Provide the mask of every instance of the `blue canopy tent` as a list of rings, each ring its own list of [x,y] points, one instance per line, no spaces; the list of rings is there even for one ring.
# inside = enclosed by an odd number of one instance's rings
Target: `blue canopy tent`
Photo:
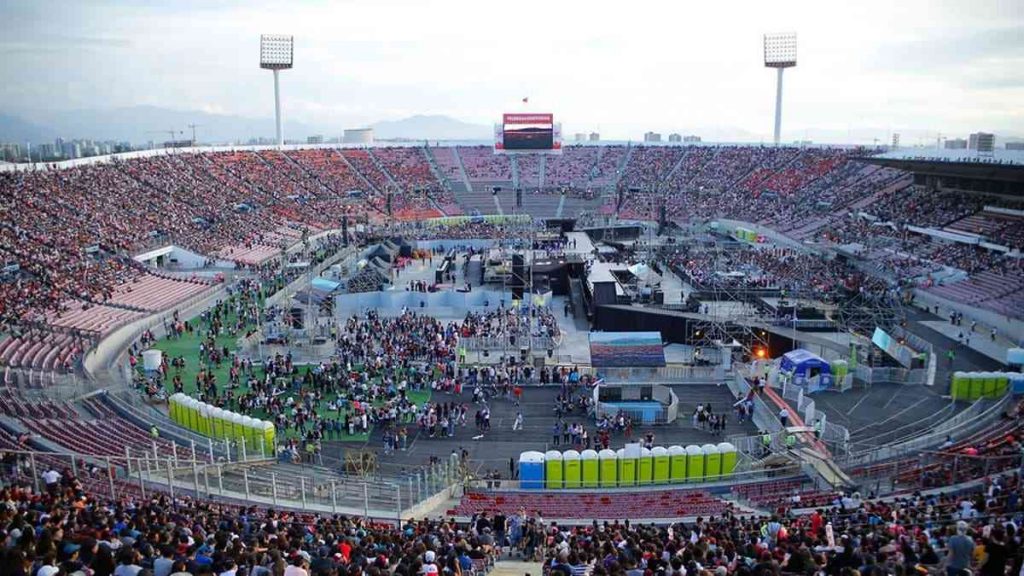
[[[790,374],[794,384],[805,388],[808,393],[832,387],[833,381],[830,364],[819,356],[809,351],[802,349],[797,349],[786,353],[781,357],[780,368],[782,372]]]

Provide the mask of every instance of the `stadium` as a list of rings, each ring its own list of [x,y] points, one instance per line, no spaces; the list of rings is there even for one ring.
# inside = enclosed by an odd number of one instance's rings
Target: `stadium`
[[[0,164],[0,437],[4,574],[286,574],[535,574],[580,575],[792,574],[1021,573],[1021,473],[1024,469],[1024,156],[953,154],[860,145],[793,145],[775,144],[562,142],[560,118],[545,112],[496,112],[494,141],[284,144],[278,105],[277,144],[256,146],[175,146],[57,162]],[[287,44],[287,62],[263,50],[260,64],[277,72],[291,67],[291,37],[263,38]],[[770,61],[765,38],[765,65],[783,70],[797,60]]]

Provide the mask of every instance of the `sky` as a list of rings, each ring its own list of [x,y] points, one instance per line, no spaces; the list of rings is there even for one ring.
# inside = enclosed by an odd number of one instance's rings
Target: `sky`
[[[295,68],[282,73],[282,94],[287,117],[334,129],[422,114],[439,114],[490,126],[506,111],[554,112],[567,136],[578,131],[598,131],[607,139],[639,138],[645,131],[736,133],[750,140],[771,139],[776,73],[763,67],[762,35],[767,32],[797,32],[798,66],[785,72],[783,141],[823,132],[872,135],[884,141],[899,131],[961,136],[977,130],[1024,136],[1024,4],[1023,0],[693,1],[596,0],[578,1],[291,0],[230,2],[183,0],[173,2],[6,0],[0,3],[0,101],[4,110],[116,108],[143,105],[256,117],[273,116],[272,73],[257,68],[260,33],[282,33],[295,35]]]

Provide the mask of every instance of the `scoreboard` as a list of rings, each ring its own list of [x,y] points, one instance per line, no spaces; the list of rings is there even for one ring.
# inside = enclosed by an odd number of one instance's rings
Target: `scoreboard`
[[[495,125],[494,149],[496,153],[524,153],[557,154],[561,152],[562,143],[561,132],[561,125],[554,122],[553,114],[547,113],[505,113],[502,118],[502,122]]]

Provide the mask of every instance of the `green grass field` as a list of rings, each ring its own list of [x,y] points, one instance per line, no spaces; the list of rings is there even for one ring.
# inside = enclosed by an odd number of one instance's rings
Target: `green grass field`
[[[197,392],[196,377],[200,370],[199,347],[202,338],[209,326],[201,321],[197,315],[188,322],[197,328],[190,334],[186,333],[178,339],[162,338],[153,348],[161,350],[168,358],[168,363],[171,358],[185,357],[185,369],[178,371],[174,368],[170,368],[166,383],[167,393],[173,393],[173,376],[179,373],[186,394],[193,395]],[[219,368],[214,365],[211,368],[216,377],[218,389],[222,390],[228,384],[231,361],[223,361]],[[421,405],[431,399],[431,393],[429,389],[421,391],[410,390],[407,394],[410,400],[417,405]],[[216,344],[218,348],[226,347],[233,353],[237,352],[237,339],[229,335],[223,335],[216,338]],[[369,435],[365,433],[350,435],[342,433],[341,440],[349,442],[364,442],[368,440]],[[278,430],[278,438],[290,438],[297,437],[297,432],[290,429],[286,431]],[[322,416],[326,416],[332,419],[338,417],[338,413],[323,408],[317,411]],[[272,419],[265,411],[260,410],[252,414],[254,418]],[[234,324],[237,315],[230,311],[224,324]],[[249,392],[243,381],[242,387],[236,391],[236,396]],[[336,395],[331,394],[326,398],[324,404],[335,399]],[[343,419],[346,411],[341,411]]]

